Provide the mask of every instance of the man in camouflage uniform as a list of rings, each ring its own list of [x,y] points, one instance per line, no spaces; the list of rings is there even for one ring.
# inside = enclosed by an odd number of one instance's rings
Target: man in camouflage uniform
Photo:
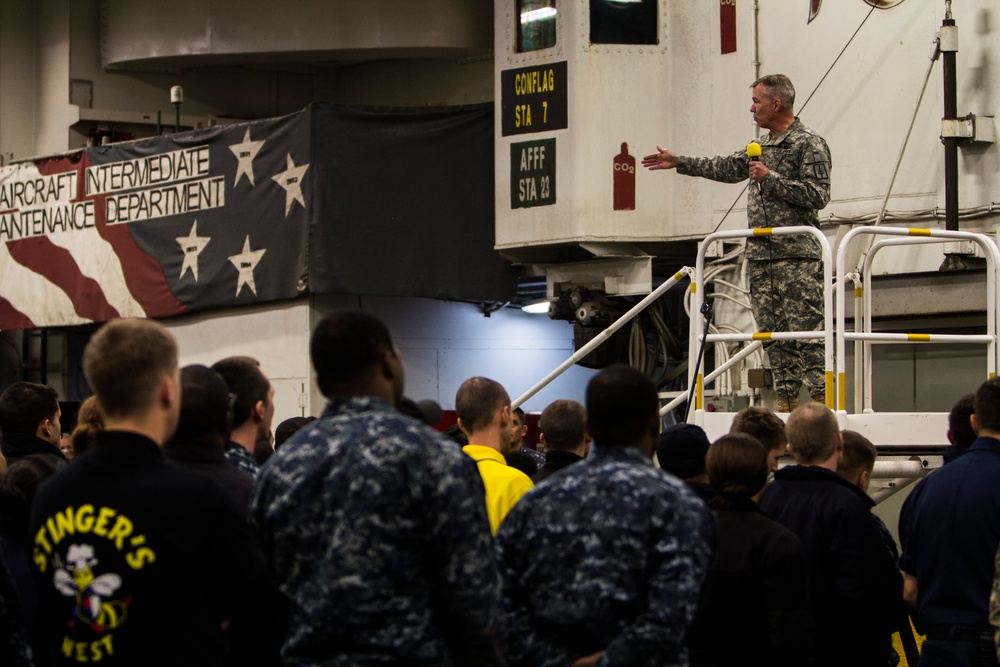
[[[689,665],[682,641],[692,618],[710,555],[713,528],[708,510],[680,481],[654,468],[651,461],[659,430],[658,399],[652,383],[637,370],[619,364],[604,370],[589,383],[586,395],[588,424],[596,445],[587,459],[567,468],[526,495],[509,513],[497,534],[497,554],[501,572],[504,640],[510,667],[583,667],[597,663],[609,667],[665,667]]]
[[[829,203],[831,158],[826,142],[817,134],[803,125],[793,112],[795,90],[787,76],[777,74],[763,77],[753,83],[751,113],[759,127],[770,132],[760,140],[761,154],[759,161],[751,160],[743,148],[731,155],[706,158],[681,156],[657,146],[658,152],[643,158],[643,165],[652,170],[677,168],[678,173],[733,183],[749,178],[753,180],[748,193],[747,215],[750,228],[804,226],[820,227],[817,211]],[[748,262],[752,309],[759,331],[770,332],[819,330],[823,322],[823,288],[825,284],[819,243],[810,235],[768,236],[748,238],[745,256]],[[825,359],[822,341],[806,341],[772,341],[764,343],[774,372],[779,411],[788,412],[796,407],[803,382],[811,397],[825,403]]]
[[[489,634],[493,619],[498,581],[482,485],[473,462],[449,440],[393,408],[403,393],[403,366],[385,326],[376,318],[356,311],[338,311],[319,322],[311,339],[311,354],[320,389],[330,400],[320,419],[296,433],[269,460],[259,473],[251,517],[291,608],[282,653],[286,666],[339,665],[487,666],[500,664]]]

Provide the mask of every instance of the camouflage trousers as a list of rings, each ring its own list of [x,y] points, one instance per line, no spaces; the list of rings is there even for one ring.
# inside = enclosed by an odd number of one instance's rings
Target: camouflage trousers
[[[752,312],[760,332],[810,331],[821,329],[824,321],[823,304],[823,274],[821,261],[810,259],[782,259],[773,261],[763,260],[748,260]],[[777,396],[784,398],[798,397],[803,383],[813,399],[823,400],[825,396],[825,358],[823,340],[795,341],[765,341],[764,347],[771,365]]]

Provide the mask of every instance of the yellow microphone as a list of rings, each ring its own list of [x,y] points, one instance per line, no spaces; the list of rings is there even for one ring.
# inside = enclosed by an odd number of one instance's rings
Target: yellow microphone
[[[756,142],[750,142],[747,146],[746,153],[748,157],[751,161],[759,161],[762,151],[760,144]]]

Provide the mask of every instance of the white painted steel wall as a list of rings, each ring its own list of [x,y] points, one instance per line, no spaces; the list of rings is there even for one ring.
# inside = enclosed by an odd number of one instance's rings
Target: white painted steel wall
[[[661,42],[656,47],[589,45],[587,3],[558,2],[557,43],[552,49],[514,54],[514,0],[495,0],[497,247],[501,249],[596,240],[631,242],[699,237],[712,231],[735,199],[739,202],[722,229],[736,229],[746,224],[741,185],[728,185],[661,172],[638,172],[636,211],[612,211],[611,160],[624,140],[634,157],[653,152],[657,144],[687,155],[729,154],[744,147],[757,133],[749,113],[754,54],[751,33],[755,3],[759,5],[760,73],[787,73],[797,88],[799,110],[871,8],[861,0],[826,3],[815,20],[807,25],[807,3],[784,0],[737,1],[737,53],[720,55],[719,2],[661,2]],[[833,158],[833,200],[821,215],[850,216],[877,213],[919,93],[935,34],[944,16],[944,2],[908,2],[886,10],[875,10],[803,112],[802,121],[828,139]],[[569,128],[546,133],[501,136],[501,71],[560,60],[568,63]],[[996,115],[1000,91],[990,75],[1000,57],[1000,7],[988,2],[953,3],[961,38],[958,58],[959,114]],[[943,109],[940,61],[935,66],[888,210],[909,211],[943,206],[943,150],[939,137]],[[557,204],[512,211],[510,204],[510,143],[549,137],[557,139]],[[1000,155],[996,145],[963,146],[960,159],[962,209],[996,202]],[[941,248],[885,256],[877,271],[936,269],[941,261]],[[991,227],[992,221],[963,223],[969,231]]]
[[[405,364],[406,394],[416,400],[435,400],[445,409],[454,409],[454,397],[462,381],[477,374],[497,380],[515,398],[573,353],[573,336],[570,324],[508,308],[485,317],[478,305],[425,299],[347,295],[326,295],[308,299],[171,318],[163,322],[178,340],[181,364],[211,364],[229,355],[246,355],[256,358],[275,386],[275,426],[285,418],[298,415],[319,415],[326,401],[317,390],[309,360],[309,337],[318,319],[338,308],[360,309],[382,319],[388,326]],[[574,367],[523,406],[526,411],[541,411],[549,402],[563,397],[583,402],[586,383],[595,372],[581,367]]]
[[[877,213],[914,108],[929,61],[934,36],[944,17],[944,2],[905,2],[888,10],[875,10],[802,114],[804,122],[827,138],[833,157],[832,202],[821,214],[846,216]],[[784,11],[786,3],[761,3],[761,59],[763,72],[784,71],[796,83],[800,107],[871,8],[860,0],[826,5],[813,23],[805,27],[804,12]],[[942,62],[938,60],[934,67],[888,207],[891,212],[944,207],[943,148],[939,138],[943,104]],[[1000,41],[997,34],[1000,7],[986,1],[951,5],[960,32],[958,62],[958,114],[995,115],[1000,104],[1000,89],[983,75],[1000,56]],[[997,145],[962,145],[959,158],[961,209],[985,205],[998,200],[997,173],[1000,163]],[[879,274],[938,269],[942,259],[942,247],[927,247],[885,254],[874,269]],[[994,221],[961,221],[963,231],[993,230]],[[938,226],[936,222],[911,226]]]
[[[181,365],[198,364],[209,366],[223,358],[234,355],[248,355],[258,360],[263,370],[270,378],[275,389],[275,426],[287,417],[318,414],[310,403],[312,377],[308,354],[309,333],[311,329],[309,301],[305,299],[248,308],[229,309],[215,313],[202,313],[172,318],[162,321],[178,341]]]
[[[703,111],[711,107],[710,78],[692,74],[711,70],[710,54],[697,43],[708,34],[695,26],[717,23],[717,5],[708,2],[684,3],[661,1],[661,44],[652,46],[624,45],[589,45],[588,3],[558,2],[556,47],[515,54],[516,30],[514,0],[497,0],[495,17],[496,179],[496,246],[502,249],[567,242],[659,240],[668,237],[690,237],[702,234],[709,225],[699,217],[707,214],[706,201],[698,188],[680,187],[677,180],[637,172],[636,211],[613,211],[612,187],[613,163],[623,141],[628,143],[630,155],[637,158],[655,149],[656,144],[676,145],[682,136],[692,138],[692,149],[709,150]],[[567,62],[568,126],[565,130],[501,136],[501,71],[563,61]],[[511,210],[511,143],[555,137],[557,145],[557,199],[554,205]]]

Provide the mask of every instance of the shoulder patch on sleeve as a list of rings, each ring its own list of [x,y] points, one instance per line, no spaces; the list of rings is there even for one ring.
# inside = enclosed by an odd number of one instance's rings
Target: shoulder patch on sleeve
[[[806,153],[804,157],[803,164],[805,175],[811,176],[816,179],[825,180],[829,180],[829,160],[827,156],[824,152],[817,150],[813,150]]]

